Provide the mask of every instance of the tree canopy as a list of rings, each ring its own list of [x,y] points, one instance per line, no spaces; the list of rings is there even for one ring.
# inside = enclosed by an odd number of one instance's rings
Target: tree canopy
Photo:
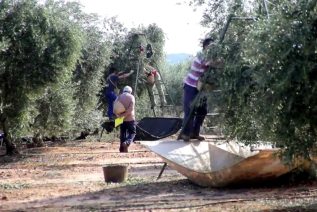
[[[69,19],[62,19],[52,11],[42,6],[38,5],[35,0],[28,1],[17,1],[13,2],[7,1],[2,1],[1,14],[1,30],[0,37],[7,42],[7,46],[0,54],[1,68],[0,85],[1,105],[7,105],[1,109],[2,123],[6,137],[7,146],[13,146],[8,143],[8,139],[14,135],[19,135],[22,129],[27,123],[27,110],[32,98],[36,98],[37,95],[41,95],[46,86],[69,79],[81,50],[81,38],[80,34],[75,26],[70,24]]]
[[[316,83],[315,79],[316,71],[316,0],[303,0],[287,1],[281,0],[277,1],[252,1],[248,2],[236,1],[211,2],[207,8],[204,21],[204,25],[213,24],[214,31],[218,32],[218,45],[210,51],[210,57],[218,56],[225,59],[225,69],[220,72],[211,72],[218,77],[222,96],[224,132],[231,138],[235,138],[248,144],[266,141],[272,142],[277,146],[285,148],[284,154],[289,160],[299,155],[309,157],[310,152],[316,143],[316,96]],[[219,11],[224,11],[228,16],[241,17],[254,17],[251,22],[246,19],[240,19],[232,20],[222,43],[219,42],[220,35],[225,25],[215,25],[213,21]]]

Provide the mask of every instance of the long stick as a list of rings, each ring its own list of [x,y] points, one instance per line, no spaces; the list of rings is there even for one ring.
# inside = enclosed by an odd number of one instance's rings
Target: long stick
[[[267,5],[267,1],[265,0],[263,0],[263,2],[267,15],[268,21],[270,19],[269,14],[268,6]]]
[[[202,92],[204,89],[205,82],[204,84],[203,82],[201,90],[198,93],[192,102],[190,106],[190,112],[187,118],[184,120],[180,134],[181,135],[183,134],[184,130],[187,126],[194,113],[193,114],[196,105],[202,94]]]
[[[138,93],[136,93],[138,82],[139,75],[140,69],[140,59],[138,59],[137,70],[135,84],[133,94],[137,95],[136,94]]]

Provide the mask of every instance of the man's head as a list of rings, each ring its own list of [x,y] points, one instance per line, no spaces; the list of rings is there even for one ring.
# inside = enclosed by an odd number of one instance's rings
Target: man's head
[[[206,49],[210,44],[214,42],[214,39],[212,38],[207,38],[205,39],[204,39],[202,43],[203,49]]]
[[[129,86],[125,86],[123,89],[123,93],[126,93],[124,92],[129,93],[131,94],[132,92],[132,88]]]
[[[109,69],[108,73],[110,74],[114,73],[117,73],[118,71],[116,67],[113,66],[112,65]]]

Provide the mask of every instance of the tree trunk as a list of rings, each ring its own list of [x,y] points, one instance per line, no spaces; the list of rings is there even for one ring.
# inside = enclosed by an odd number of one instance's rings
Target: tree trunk
[[[44,143],[42,137],[40,133],[36,133],[32,140],[33,140],[33,144],[34,143],[36,147],[43,147],[44,145]]]
[[[5,133],[4,132],[4,136],[3,140],[6,146],[6,154],[9,155],[18,155],[20,154],[16,147],[16,146],[11,140],[7,138],[7,134]]]
[[[4,136],[3,141],[6,147],[6,154],[9,155],[16,155],[20,154],[15,145],[10,138],[6,124],[6,119],[4,115],[5,114],[0,114],[0,123],[2,127],[4,134]]]

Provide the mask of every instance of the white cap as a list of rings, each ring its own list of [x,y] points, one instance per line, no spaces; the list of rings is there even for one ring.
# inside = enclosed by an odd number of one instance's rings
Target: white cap
[[[130,86],[126,86],[123,88],[123,92],[133,93],[132,92],[132,88]]]

